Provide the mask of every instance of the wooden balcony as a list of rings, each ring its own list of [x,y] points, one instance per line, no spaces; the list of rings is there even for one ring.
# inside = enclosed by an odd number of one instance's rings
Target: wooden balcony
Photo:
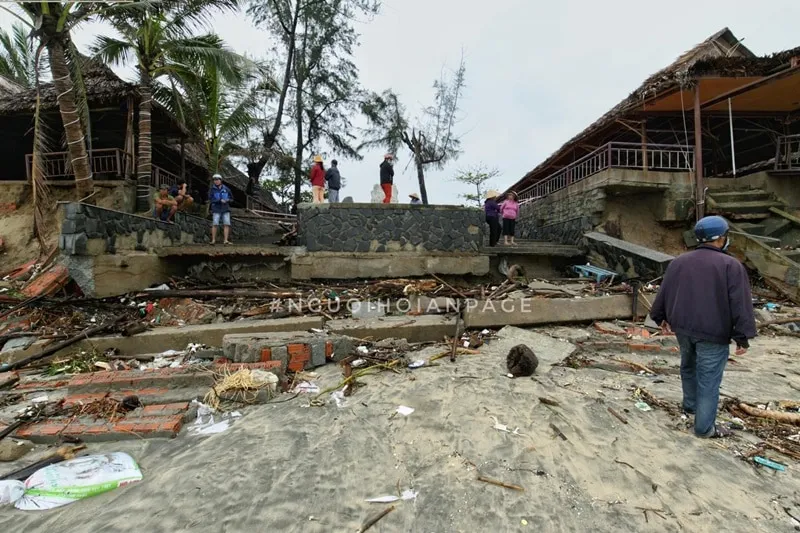
[[[89,154],[92,171],[96,179],[121,179],[134,173],[134,160],[133,155],[115,147],[107,149],[90,150]],[[63,152],[50,152],[43,154],[43,163],[45,179],[50,180],[63,180],[73,177],[68,151]],[[32,172],[33,154],[26,154],[26,162],[27,180],[31,179]]]

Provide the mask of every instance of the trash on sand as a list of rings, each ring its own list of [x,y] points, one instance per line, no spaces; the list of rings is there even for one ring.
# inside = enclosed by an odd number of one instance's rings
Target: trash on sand
[[[318,385],[312,382],[303,381],[299,383],[294,387],[293,392],[298,393],[304,393],[317,394],[321,391]]]
[[[774,462],[770,460],[760,456],[755,456],[754,459],[755,462],[762,465],[773,469],[781,472],[786,470],[785,466],[779,463]]]
[[[19,500],[23,495],[25,490],[25,486],[23,482],[15,480],[0,480],[0,505],[7,505],[12,504]]]
[[[15,507],[22,510],[40,510],[56,508],[78,500],[97,495],[134,482],[140,481],[143,476],[136,462],[127,453],[116,452],[108,454],[84,456],[47,466],[37,471],[24,482],[24,494],[15,502]]]
[[[526,526],[528,525],[528,521],[524,519],[521,520],[521,524],[522,526]]]
[[[194,435],[208,435],[217,434],[226,431],[234,420],[239,418],[243,415],[237,411],[223,413],[218,422],[213,415],[217,412],[209,406],[194,399],[191,403],[197,407],[197,416],[195,421],[188,429],[189,434]]]
[[[31,403],[35,404],[44,403],[48,402],[49,399],[47,395],[42,395],[31,399]]]
[[[411,414],[416,410],[413,408],[401,405],[397,408],[396,412],[401,415],[406,416],[407,416]]]
[[[369,351],[367,347],[362,345],[363,346],[358,346],[357,349],[356,349],[359,354],[365,355],[369,353]]]
[[[494,485],[514,490],[521,491],[526,490],[522,487],[517,485],[510,484],[497,480],[480,475],[477,478],[477,480]]]
[[[405,489],[399,497],[394,495],[389,495],[372,498],[365,500],[366,502],[373,503],[390,503],[398,501],[404,501],[413,500],[417,498],[418,492],[414,491],[411,489]]]
[[[335,401],[337,407],[340,408],[346,407],[347,404],[344,392],[341,390],[337,390],[331,393],[331,398]]]
[[[160,286],[143,289],[146,291],[163,291],[170,290],[170,287],[166,284],[161,284]]]
[[[408,368],[413,369],[419,368],[425,366],[426,362],[425,360],[416,360],[408,364]]]
[[[763,307],[763,309],[770,312],[774,312],[780,310],[781,307],[780,304],[773,303],[771,302],[767,302]]]
[[[641,411],[646,412],[652,411],[652,409],[650,405],[645,402],[641,401],[635,403],[635,407]]]
[[[353,368],[358,368],[365,365],[366,361],[363,359],[356,359],[349,364]]]
[[[509,433],[514,435],[525,436],[519,432],[518,426],[513,431],[509,429],[509,427],[503,424],[499,423],[498,419],[494,416],[489,416],[494,422],[493,429],[503,432]]]

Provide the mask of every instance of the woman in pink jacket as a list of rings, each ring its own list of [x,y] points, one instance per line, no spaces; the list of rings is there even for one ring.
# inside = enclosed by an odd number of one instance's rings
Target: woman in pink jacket
[[[500,213],[503,220],[502,224],[503,228],[504,244],[515,246],[514,238],[515,232],[515,226],[519,211],[519,204],[517,201],[517,196],[515,192],[511,191],[506,195],[506,199],[500,204]]]

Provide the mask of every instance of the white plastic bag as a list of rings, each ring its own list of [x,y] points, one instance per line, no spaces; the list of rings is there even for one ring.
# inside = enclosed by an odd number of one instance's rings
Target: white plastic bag
[[[33,474],[24,483],[25,493],[16,503],[16,508],[24,510],[41,510],[54,508],[106,492],[142,479],[141,471],[131,456],[121,452],[107,454],[84,456],[44,467]]]
[[[5,505],[13,504],[21,498],[24,493],[25,488],[24,483],[14,480],[0,480],[0,506]]]

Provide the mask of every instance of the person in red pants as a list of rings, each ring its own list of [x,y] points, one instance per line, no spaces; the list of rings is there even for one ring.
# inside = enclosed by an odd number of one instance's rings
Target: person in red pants
[[[394,174],[393,165],[393,154],[386,154],[383,161],[380,166],[380,184],[385,196],[382,203],[390,203],[392,195],[393,181]]]

